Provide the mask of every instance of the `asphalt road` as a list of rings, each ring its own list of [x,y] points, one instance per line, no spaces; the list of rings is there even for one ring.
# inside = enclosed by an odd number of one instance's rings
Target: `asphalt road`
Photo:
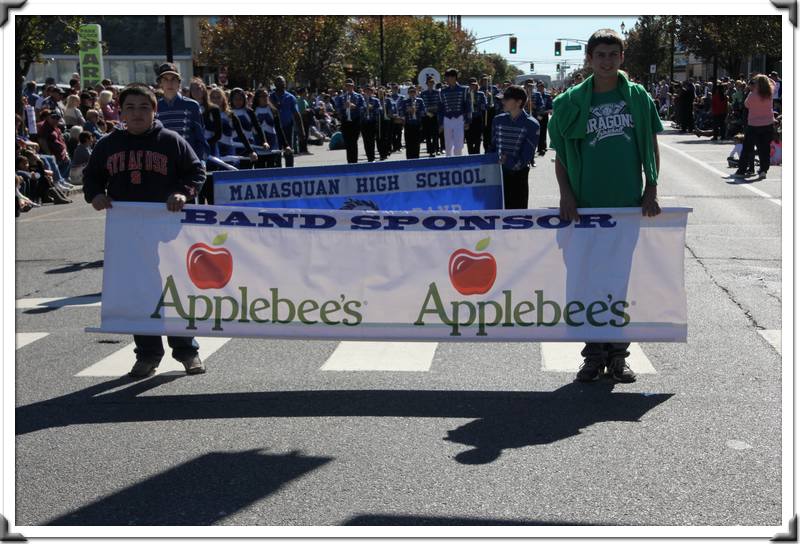
[[[573,384],[574,370],[559,372],[543,370],[542,344],[438,344],[426,371],[332,371],[320,369],[339,346],[337,342],[231,339],[206,359],[208,374],[193,377],[169,372],[136,383],[122,375],[134,361],[115,354],[131,343],[131,336],[86,334],[83,327],[99,325],[99,308],[71,298],[101,292],[104,214],[93,211],[79,193],[72,205],[42,207],[16,220],[17,333],[43,333],[16,350],[16,525],[332,525],[421,524],[781,525],[781,315],[781,168],[772,167],[767,180],[745,185],[723,177],[731,144],[717,144],[669,131],[661,136],[662,169],[660,188],[662,206],[692,206],[686,245],[686,277],[689,317],[688,343],[642,343],[641,350],[655,371],[630,384]],[[531,207],[557,205],[557,191],[551,152],[539,159],[531,177]],[[297,165],[344,163],[344,152],[312,148],[314,155],[298,158]],[[117,376],[77,376],[109,357],[116,362]],[[40,306],[33,298],[66,299],[66,305]]]

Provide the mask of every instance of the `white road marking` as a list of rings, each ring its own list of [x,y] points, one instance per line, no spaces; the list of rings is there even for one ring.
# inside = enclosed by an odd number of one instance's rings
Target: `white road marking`
[[[433,359],[438,343],[432,342],[360,342],[342,341],[337,347],[333,353],[319,370],[328,371],[406,371],[425,372],[430,370]]]
[[[753,447],[746,442],[738,440],[728,440],[726,443],[727,447],[732,449],[739,450],[751,449]]]
[[[17,350],[37,340],[45,337],[50,334],[46,332],[34,332],[32,333],[16,333],[16,348]]]
[[[77,377],[117,377],[126,375],[135,362],[134,343],[130,343],[124,347],[76,374]],[[197,338],[199,346],[199,355],[204,361],[231,339],[230,338],[214,337]],[[183,365],[171,358],[171,350],[168,346],[165,339],[163,339],[166,352],[155,374],[163,374],[169,372],[178,372],[182,374],[185,372]]]
[[[728,178],[730,174],[724,172],[692,156],[685,152],[663,142],[659,142],[659,147],[665,147],[677,153],[701,166],[707,170],[724,178]],[[783,206],[781,200],[773,197],[767,193],[749,184],[739,184],[736,186],[740,186],[762,197],[779,206]]]
[[[580,355],[585,343],[558,342],[554,343],[546,342],[541,344],[542,358],[542,367],[543,371],[564,372],[577,372],[584,358]],[[626,359],[630,367],[634,372],[644,374],[655,374],[656,370],[642,350],[638,343],[631,343],[629,348],[630,356]]]
[[[68,297],[52,298],[32,298],[16,299],[16,309],[52,308],[58,308],[72,306],[80,306],[89,307],[100,306],[101,295],[87,295],[83,296]]]
[[[782,355],[782,343],[781,336],[782,330],[778,329],[779,330],[757,330],[758,334],[762,336],[778,353],[780,355]]]

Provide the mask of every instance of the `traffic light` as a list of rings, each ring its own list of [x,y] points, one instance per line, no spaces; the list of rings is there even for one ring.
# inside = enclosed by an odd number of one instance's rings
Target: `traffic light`
[[[561,56],[562,52],[562,45],[561,41],[555,41],[555,56]]]
[[[559,72],[560,72],[561,66],[562,65],[558,64],[556,66],[556,71]]]
[[[530,63],[530,71],[533,72],[535,71],[534,63]]]
[[[510,54],[516,54],[517,52],[517,38],[513,36],[509,38],[509,50]]]

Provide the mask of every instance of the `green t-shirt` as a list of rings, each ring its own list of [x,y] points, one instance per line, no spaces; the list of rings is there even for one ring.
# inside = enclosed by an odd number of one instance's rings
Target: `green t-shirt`
[[[578,199],[578,207],[633,207],[640,206],[643,189],[642,162],[634,131],[633,117],[618,88],[608,92],[593,93],[585,138],[581,145],[582,164],[580,189]],[[649,113],[653,117],[652,124],[656,131],[663,130],[655,107],[650,99]]]

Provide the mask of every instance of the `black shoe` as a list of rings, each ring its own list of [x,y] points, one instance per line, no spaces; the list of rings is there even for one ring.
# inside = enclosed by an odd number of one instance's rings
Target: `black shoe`
[[[160,365],[160,360],[153,360],[138,359],[127,375],[137,379],[145,378],[154,375],[156,368]]]
[[[200,355],[194,355],[192,358],[184,360],[180,360],[184,367],[187,375],[200,374],[205,373],[206,370],[199,356]]]
[[[602,360],[598,361],[593,361],[586,359],[583,363],[576,376],[577,381],[585,382],[598,381],[604,370],[605,364]]]
[[[626,383],[631,383],[636,381],[636,374],[631,370],[624,357],[616,357],[611,360],[608,365],[608,374],[614,381]]]

